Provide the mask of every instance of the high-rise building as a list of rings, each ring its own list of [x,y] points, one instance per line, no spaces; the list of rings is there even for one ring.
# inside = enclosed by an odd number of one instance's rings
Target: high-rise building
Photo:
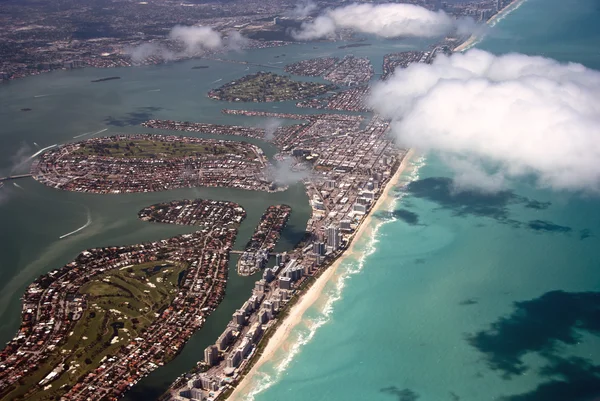
[[[242,359],[242,353],[240,349],[238,348],[230,353],[226,361],[226,366],[229,368],[237,368],[239,365]]]
[[[348,219],[345,219],[340,222],[340,228],[341,230],[350,231],[352,230],[351,223],[352,225],[352,221]]]
[[[266,281],[267,280],[261,279],[255,283],[255,291],[259,292],[263,292],[265,291]]]
[[[237,310],[233,315],[233,322],[237,323],[235,324],[243,325],[245,322],[245,315],[244,311],[240,310]]]
[[[341,241],[339,230],[339,228],[334,226],[331,226],[327,228],[327,246],[331,247],[334,251],[338,249],[339,249]]]
[[[281,289],[285,289],[287,290],[291,289],[291,287],[292,279],[289,277],[280,277],[279,280],[279,286]]]
[[[325,253],[325,244],[322,242],[314,242],[313,245],[313,253],[317,255],[324,255]]]
[[[216,344],[217,345],[219,350],[224,351],[228,346],[231,341],[233,336],[232,334],[232,330],[228,327],[219,337]]]
[[[218,360],[218,349],[216,345],[209,345],[204,351],[204,362],[209,366],[213,366],[217,364]]]

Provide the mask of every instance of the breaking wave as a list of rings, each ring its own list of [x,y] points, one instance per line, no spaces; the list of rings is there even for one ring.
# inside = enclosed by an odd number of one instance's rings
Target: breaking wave
[[[398,201],[407,193],[403,190],[409,182],[419,180],[419,171],[426,163],[426,158],[422,156],[410,161],[406,174],[402,175],[400,182],[395,185],[401,190],[389,207],[387,216],[373,227],[373,232],[366,243],[364,249],[360,251],[360,256],[356,259],[349,256],[339,267],[341,273],[332,283],[334,287],[324,291],[321,297],[325,300],[316,317],[304,317],[302,323],[295,327],[290,335],[292,342],[289,337],[285,344],[291,344],[284,358],[275,362],[272,366],[263,365],[253,378],[254,382],[249,393],[245,395],[244,400],[255,401],[255,397],[278,382],[301,349],[313,339],[319,328],[329,322],[336,302],[342,299],[343,291],[349,278],[363,271],[367,258],[377,251],[377,245],[379,241],[379,234],[381,227],[398,219],[392,213],[395,209]]]

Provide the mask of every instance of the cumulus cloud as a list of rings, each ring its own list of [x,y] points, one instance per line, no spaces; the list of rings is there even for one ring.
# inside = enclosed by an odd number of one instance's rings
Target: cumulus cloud
[[[307,1],[302,1],[296,4],[295,8],[286,13],[285,12],[285,16],[291,18],[298,18],[300,19],[308,17],[311,14],[318,9],[317,4],[309,0],[305,0]]]
[[[297,163],[291,158],[286,158],[279,161],[269,169],[269,176],[271,177],[272,181],[279,185],[287,186],[304,180],[310,176],[310,171],[307,165]]]
[[[274,138],[276,130],[281,127],[283,123],[283,121],[277,118],[267,118],[263,123],[259,125],[259,127],[265,130],[265,137],[264,135],[265,140],[271,140]]]
[[[478,27],[472,19],[456,19],[450,16],[443,11],[432,11],[422,7],[410,4],[402,4],[389,3],[385,4],[355,4],[328,10],[310,22],[303,23],[301,29],[291,32],[296,40],[308,40],[333,37],[339,29],[351,29],[357,32],[375,35],[388,38],[399,37],[440,37],[456,30],[460,35],[474,32]]]
[[[437,57],[433,64],[412,64],[408,68],[399,70],[388,80],[374,86],[369,102],[373,109],[392,120],[392,130],[402,145],[442,154],[459,176],[463,184],[490,189],[500,186],[505,178],[534,175],[539,185],[559,189],[600,191],[600,72],[588,69],[577,63],[562,64],[552,59],[515,54],[496,56],[480,50],[472,50],[463,54]],[[490,175],[489,165],[495,166]]]
[[[238,31],[232,30],[225,33],[225,35],[207,26],[183,26],[179,25],[172,28],[168,36],[171,41],[178,43],[183,46],[183,51],[175,52],[165,47],[165,45],[156,43],[146,43],[126,51],[131,57],[133,62],[140,62],[152,56],[157,56],[166,60],[170,60],[184,56],[189,56],[200,55],[208,51],[230,50],[239,51],[248,43],[248,39],[242,36]]]
[[[169,37],[171,40],[178,41],[184,44],[187,52],[192,53],[208,50],[215,50],[221,48],[224,44],[222,35],[210,27],[206,26],[183,26],[177,25],[170,32]]]
[[[154,43],[145,43],[141,45],[133,48],[125,50],[130,56],[133,62],[136,63],[141,62],[146,59],[153,56],[161,57],[165,60],[171,60],[175,57],[174,53],[166,48],[162,45]]]
[[[224,39],[224,48],[227,50],[236,51],[240,51],[249,43],[249,39],[245,37],[237,31],[233,30],[227,31],[227,35]]]

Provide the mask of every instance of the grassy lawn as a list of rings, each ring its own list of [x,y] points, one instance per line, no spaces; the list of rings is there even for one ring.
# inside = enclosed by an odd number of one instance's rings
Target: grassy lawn
[[[267,101],[267,99],[278,101],[301,98],[319,95],[336,88],[332,85],[310,82],[297,81],[293,80],[288,77],[270,73],[259,73],[244,77],[236,81],[224,85],[213,92],[225,100],[233,100],[252,101],[255,99],[259,101]]]
[[[121,140],[112,142],[100,143],[83,143],[80,148],[72,153],[74,155],[82,155],[87,156],[91,155],[104,156],[108,156],[118,158],[141,158],[145,159],[156,158],[167,158],[198,157],[210,155],[235,154],[247,157],[249,153],[238,145],[232,144],[221,144],[207,145],[195,143],[171,142],[147,140],[136,139],[138,140]]]
[[[131,339],[142,336],[144,331],[156,320],[158,312],[170,305],[179,290],[177,286],[179,273],[188,268],[184,264],[159,261],[118,269],[114,269],[97,276],[82,287],[79,292],[87,295],[88,305],[82,317],[78,320],[66,342],[52,353],[49,359],[34,372],[23,380],[22,385],[3,399],[12,400],[24,395],[26,389],[33,387],[61,363],[70,370],[61,373],[59,378],[51,382],[51,387],[43,391],[39,386],[36,392],[28,396],[26,400],[58,400],[66,390],[63,386],[68,386],[82,376],[97,368],[104,357],[116,354],[120,347],[128,344]]]

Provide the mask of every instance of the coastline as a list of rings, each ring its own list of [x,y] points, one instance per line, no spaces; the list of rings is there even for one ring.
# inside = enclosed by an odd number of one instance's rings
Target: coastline
[[[492,27],[503,17],[517,8],[527,0],[513,0],[501,10],[493,16],[485,23],[488,27]],[[476,34],[472,34],[466,41],[454,49],[453,52],[462,52],[467,50],[474,46],[482,38]]]
[[[338,258],[332,265],[325,269],[317,279],[292,307],[287,315],[276,329],[272,336],[268,339],[263,352],[231,393],[226,399],[233,401],[244,395],[243,390],[250,388],[255,377],[261,367],[272,359],[277,351],[282,347],[293,329],[301,322],[305,312],[317,302],[327,284],[334,278],[339,266],[349,257],[354,256],[356,243],[366,234],[370,234],[374,229],[372,225],[374,213],[388,207],[394,199],[389,194],[398,182],[415,152],[413,149],[409,149],[395,172],[386,185],[377,201],[352,237],[350,246]]]

